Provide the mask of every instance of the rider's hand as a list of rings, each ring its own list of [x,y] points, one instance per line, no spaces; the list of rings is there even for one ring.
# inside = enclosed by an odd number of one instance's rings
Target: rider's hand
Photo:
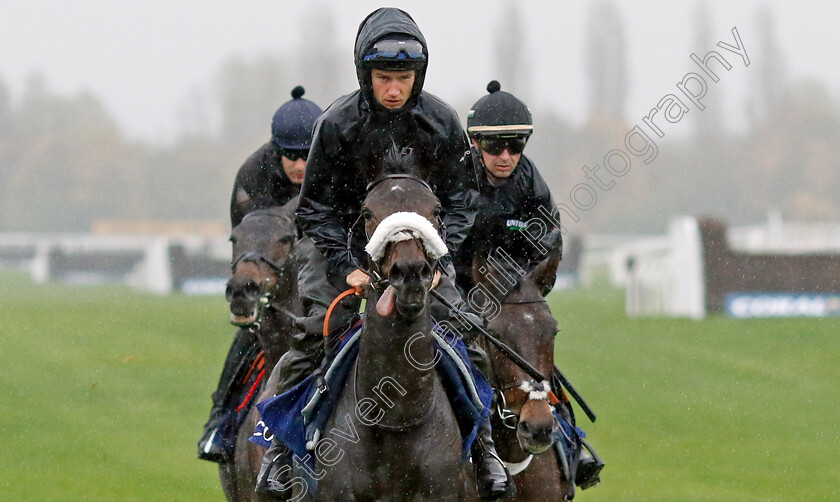
[[[440,269],[435,269],[434,275],[432,281],[430,290],[435,288],[439,283],[442,275]]]
[[[363,296],[363,292],[362,287],[370,284],[370,278],[365,272],[360,269],[355,270],[346,276],[346,283],[357,290],[356,296]]]

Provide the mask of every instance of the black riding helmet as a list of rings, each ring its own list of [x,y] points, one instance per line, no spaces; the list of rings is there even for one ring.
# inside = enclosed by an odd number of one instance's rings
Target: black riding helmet
[[[359,84],[363,94],[368,102],[375,103],[372,95],[371,76],[371,69],[375,68],[388,71],[415,70],[416,77],[409,101],[401,110],[411,108],[422,89],[428,62],[428,51],[425,39],[414,21],[407,12],[394,8],[380,8],[373,12],[360,24],[356,39],[354,56]]]
[[[305,90],[302,86],[297,86],[291,91],[292,99],[280,106],[274,115],[272,123],[272,143],[282,151],[288,151],[307,152],[311,146],[311,140],[314,124],[323,111],[320,107],[311,101],[303,98]]]
[[[533,133],[533,123],[531,114],[526,105],[512,94],[502,91],[499,81],[494,80],[488,83],[487,90],[489,94],[479,99],[468,112],[467,125],[467,131],[470,138],[494,137],[499,139],[518,138],[526,140]]]

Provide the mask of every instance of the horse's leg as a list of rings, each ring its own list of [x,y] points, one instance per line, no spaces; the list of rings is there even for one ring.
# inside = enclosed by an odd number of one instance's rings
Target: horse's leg
[[[534,457],[534,459],[527,469],[515,477],[517,492],[514,500],[522,501],[570,500],[566,497],[573,493],[569,489],[568,481],[563,478],[555,453],[553,449]]]
[[[225,497],[227,501],[237,501],[237,489],[236,482],[235,467],[232,462],[219,462],[219,475],[220,481]]]
[[[248,440],[254,431],[260,415],[254,405],[238,431],[233,462],[220,463],[219,474],[223,490],[228,501],[266,501],[277,500],[256,493],[254,489],[265,449],[265,448]],[[277,371],[273,371],[268,379],[264,380],[261,390],[254,399],[255,404],[273,396],[273,391],[276,387],[278,378]]]
[[[473,474],[473,468],[472,464],[468,462],[464,462],[458,479],[461,490],[459,494],[459,501],[466,502],[478,502],[479,498],[478,497],[477,488],[475,485],[475,478]]]

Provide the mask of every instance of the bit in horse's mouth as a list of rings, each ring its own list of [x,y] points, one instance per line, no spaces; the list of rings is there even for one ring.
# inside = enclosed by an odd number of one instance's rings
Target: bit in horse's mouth
[[[540,442],[528,440],[523,441],[520,437],[519,441],[520,447],[529,454],[538,455],[546,451],[552,446],[553,442]]]
[[[396,302],[396,308],[401,315],[406,318],[411,319],[415,318],[422,312],[425,307],[425,302],[415,303],[406,303]]]
[[[237,314],[231,311],[230,318],[230,323],[235,326],[239,326],[240,327],[249,325],[256,321],[258,314],[258,306],[254,305],[252,312],[249,314]]]

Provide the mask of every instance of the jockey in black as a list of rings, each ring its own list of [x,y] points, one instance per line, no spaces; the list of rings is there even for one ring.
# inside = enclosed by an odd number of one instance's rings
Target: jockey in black
[[[302,97],[305,91],[300,85],[292,89],[292,99],[278,108],[272,120],[272,139],[249,157],[238,171],[234,184],[231,200],[230,215],[232,228],[237,226],[246,214],[254,210],[284,205],[299,193],[306,166],[306,161],[311,143],[311,133],[316,120],[323,112],[316,104]],[[237,331],[225,362],[217,389],[212,396],[213,406],[202,437],[198,444],[198,458],[215,462],[228,461],[233,453],[233,443],[229,440],[237,434],[230,426],[233,422],[236,403],[231,402],[231,398],[236,389],[236,381],[241,369],[246,368],[252,361],[248,358],[259,352],[259,344],[253,331],[244,328]]]
[[[312,252],[299,254],[308,262],[301,264],[298,286],[306,318],[306,332],[275,367],[279,374],[278,394],[292,387],[313,371],[324,351],[323,325],[326,308],[337,295],[349,288],[369,284],[370,278],[355,263],[366,264],[363,230],[357,227],[348,250],[348,235],[359,218],[368,183],[374,180],[387,150],[410,151],[429,169],[422,175],[441,202],[446,244],[453,256],[465,238],[474,219],[477,190],[468,143],[456,112],[440,99],[422,90],[428,59],[428,51],[424,37],[410,15],[396,8],[381,8],[370,14],[360,25],[355,42],[355,61],[360,89],[335,101],[317,122],[297,213],[297,221],[305,236],[296,244],[302,248],[310,245]],[[507,493],[511,485],[506,469],[495,453],[488,423],[480,431],[473,452],[480,495],[495,498]],[[274,442],[266,454],[257,484],[257,492],[281,496],[288,485],[290,453],[282,443]],[[454,268],[448,255],[440,260],[433,288],[454,304],[462,303],[454,283]],[[339,304],[330,319],[330,332],[340,333],[354,321],[359,309],[359,298],[351,297]],[[437,302],[431,302],[432,316],[439,320],[450,319],[449,311]]]
[[[559,218],[549,189],[533,162],[524,155],[523,151],[533,131],[533,123],[530,111],[518,98],[501,90],[500,83],[494,80],[487,85],[488,94],[477,101],[468,114],[467,131],[473,145],[473,157],[480,188],[480,206],[473,228],[456,256],[457,284],[463,297],[473,287],[472,262],[474,256],[495,256],[494,266],[519,267],[519,273],[530,271],[551,253],[562,254],[562,234],[555,224]],[[588,444],[581,452],[575,483],[584,489],[597,484],[603,463],[585,448],[592,448]],[[510,271],[513,278],[517,272]]]
[[[531,115],[527,107],[511,94],[501,91],[498,81],[491,81],[487,88],[490,94],[481,98],[468,113],[468,134],[472,140],[474,166],[479,183],[480,203],[474,226],[455,258],[457,284],[463,295],[474,286],[471,270],[473,256],[487,256],[500,249],[527,273],[553,251],[562,250],[562,242],[558,229],[552,242],[543,242],[547,231],[556,230],[549,215],[556,218],[556,210],[548,187],[533,162],[522,153],[533,130]],[[499,259],[496,263],[507,263],[506,259]]]

